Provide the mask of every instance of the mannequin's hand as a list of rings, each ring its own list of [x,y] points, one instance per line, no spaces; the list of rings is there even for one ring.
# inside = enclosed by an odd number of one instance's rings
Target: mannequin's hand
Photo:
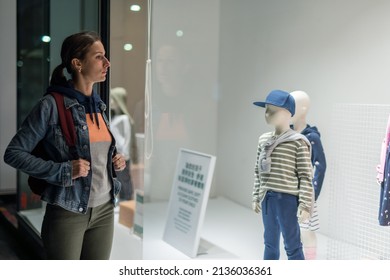
[[[308,222],[308,221],[310,218],[310,214],[309,212],[305,210],[299,209],[297,215],[299,224],[300,223]]]
[[[253,211],[257,212],[255,213],[259,213],[261,212],[261,208],[259,203],[257,202],[252,202],[252,207]]]

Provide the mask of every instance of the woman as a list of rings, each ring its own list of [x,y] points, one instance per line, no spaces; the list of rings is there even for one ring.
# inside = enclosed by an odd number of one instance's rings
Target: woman
[[[105,56],[105,49],[98,34],[91,32],[81,32],[67,37],[62,44],[61,53],[62,63],[55,68],[52,74],[50,85],[45,95],[32,110],[6,149],[4,159],[7,164],[32,176],[46,181],[47,185],[41,196],[42,201],[48,202],[42,226],[41,235],[48,259],[109,259],[113,236],[114,204],[121,185],[115,178],[115,172],[125,169],[125,161],[122,155],[115,153],[115,141],[108,127],[108,121],[105,114],[106,107],[98,95],[93,89],[94,84],[105,80],[110,63]],[[61,130],[56,104],[51,92],[57,92],[63,95],[65,107],[71,110],[77,139],[75,152],[70,151]],[[31,154],[34,148],[39,142],[43,143],[45,153],[50,160],[44,160]],[[63,73],[64,67],[71,76],[71,80],[67,80]]]

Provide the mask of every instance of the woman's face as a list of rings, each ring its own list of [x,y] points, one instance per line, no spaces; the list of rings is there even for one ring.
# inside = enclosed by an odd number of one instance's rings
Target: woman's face
[[[105,50],[103,45],[100,41],[96,41],[96,42],[92,44],[85,58],[80,62],[82,63],[81,68],[82,69],[81,74],[86,81],[92,83],[105,81],[108,69],[110,67],[110,63],[105,56]]]
[[[161,85],[163,91],[166,95],[171,96],[177,96],[181,90],[182,76],[185,71],[185,68],[181,59],[178,49],[173,46],[165,45],[160,47],[157,53],[156,66],[156,74],[157,79]]]

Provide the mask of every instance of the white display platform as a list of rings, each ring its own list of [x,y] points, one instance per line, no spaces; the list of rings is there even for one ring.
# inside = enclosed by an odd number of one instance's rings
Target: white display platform
[[[119,218],[119,213],[118,211],[119,207],[116,207],[115,211],[114,230],[114,236],[112,250],[110,259],[115,260],[142,260],[142,239],[132,233],[131,229],[128,228],[118,222]],[[19,213],[28,219],[31,224],[39,234],[40,233],[44,214],[44,209],[33,209],[35,210],[20,211]]]
[[[110,260],[142,260],[142,239],[138,236],[133,233],[131,229],[123,225],[118,222],[119,218],[119,213],[117,212],[115,213],[114,230],[114,237]]]
[[[206,212],[204,223],[201,232],[201,242],[199,254],[195,259],[262,259],[264,249],[263,240],[263,228],[260,214],[256,214],[250,209],[237,204],[223,197],[214,198],[209,200]],[[144,214],[145,218],[144,223],[143,259],[190,259],[190,258],[162,240],[168,208],[168,202],[157,202],[144,204]],[[317,234],[318,246],[317,255],[317,259],[326,259],[327,245],[327,238],[321,234]],[[283,244],[281,244],[281,259],[286,259]]]
[[[201,233],[200,249],[195,259],[233,259],[262,260],[264,248],[263,241],[263,227],[260,215],[254,213],[250,208],[244,207],[223,197],[219,197],[209,200]],[[115,214],[114,241],[111,256],[112,260],[173,260],[192,259],[162,240],[165,225],[165,221],[168,211],[168,202],[148,203],[144,204],[144,238],[142,239],[132,233],[131,230],[118,222],[119,214],[117,210]],[[362,253],[350,244],[331,239],[317,232],[317,260],[326,260],[329,255],[329,250],[343,250],[351,253],[347,256],[349,260],[367,259]],[[42,209],[22,211],[19,213],[27,219],[39,234],[44,214]],[[284,250],[281,238],[281,259],[287,259]],[[333,253],[331,259],[344,259]]]

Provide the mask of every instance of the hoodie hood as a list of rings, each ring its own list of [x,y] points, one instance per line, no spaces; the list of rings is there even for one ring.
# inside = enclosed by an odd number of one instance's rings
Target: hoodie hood
[[[316,126],[312,126],[308,125],[306,127],[301,133],[306,136],[306,135],[310,134],[314,134],[318,135],[319,138],[320,136],[320,132],[319,132],[317,127]]]
[[[61,86],[49,86],[45,94],[46,95],[52,92],[57,92],[62,94],[72,99],[76,99],[85,109],[86,114],[90,114],[89,115],[92,121],[96,120],[98,128],[100,128],[98,113],[101,113],[100,109],[98,105],[102,101],[99,95],[94,91],[93,91],[91,96],[87,96],[75,89],[70,82],[67,87]]]

